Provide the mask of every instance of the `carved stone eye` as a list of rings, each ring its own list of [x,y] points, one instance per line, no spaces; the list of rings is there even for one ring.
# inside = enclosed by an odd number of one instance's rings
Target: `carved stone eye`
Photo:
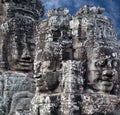
[[[96,62],[95,63],[96,68],[97,67],[101,67],[105,66],[106,62],[105,60],[100,60]]]

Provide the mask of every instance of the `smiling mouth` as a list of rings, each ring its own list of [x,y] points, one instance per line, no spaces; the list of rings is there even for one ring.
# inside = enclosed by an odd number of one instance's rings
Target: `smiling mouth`
[[[100,80],[99,82],[102,86],[109,87],[113,86],[113,82],[109,80],[110,81],[106,80]]]
[[[107,86],[111,86],[113,83],[109,81],[102,81],[103,84]]]
[[[30,67],[32,64],[33,63],[27,62],[20,62],[19,65],[25,67]]]
[[[115,76],[102,76],[102,78],[100,80],[102,81],[113,82],[113,77]]]
[[[99,79],[98,78],[96,82],[108,87],[112,86],[114,81],[112,77],[111,78],[107,76],[105,76],[103,77]]]
[[[105,78],[100,81],[108,82],[112,82],[113,80],[114,79]]]
[[[33,64],[31,60],[23,60],[19,61],[17,65],[18,69],[18,70],[27,71],[31,70],[33,66]]]
[[[24,58],[26,59],[22,59],[18,61],[18,64],[21,66],[26,67],[30,67],[32,65],[33,61],[29,58]]]

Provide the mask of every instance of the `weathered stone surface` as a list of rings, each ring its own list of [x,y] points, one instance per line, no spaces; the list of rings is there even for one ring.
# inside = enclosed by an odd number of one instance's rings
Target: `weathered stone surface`
[[[81,95],[82,105],[81,103],[82,110],[81,110],[84,115],[91,115],[95,113],[98,114],[102,113],[100,114],[109,114],[107,115],[111,114],[114,114],[115,112],[116,110],[117,112],[117,106],[120,102],[120,98],[114,95],[109,95],[105,94],[107,95],[101,94],[83,94],[85,95]]]
[[[31,107],[32,105],[31,109],[32,111],[32,115],[39,115],[37,114],[41,115],[39,114],[47,115],[51,115],[55,114],[56,115],[60,115],[61,113],[60,108],[60,104],[61,100],[60,99],[60,95],[58,94],[54,94],[54,95],[42,93],[43,94],[39,94],[35,95],[31,102]]]
[[[17,105],[21,102],[18,102],[23,100],[21,99],[25,100],[23,99],[29,98],[29,103],[26,103],[27,107],[28,105],[29,107],[30,101],[34,95],[35,89],[35,83],[32,76],[34,75],[27,75],[22,73],[16,72],[12,72],[8,71],[10,72],[4,72],[6,73],[2,74],[1,83],[2,87],[1,88],[2,92],[1,96],[4,101],[3,106],[5,107],[5,111],[6,115],[8,114],[12,115],[14,114],[11,114],[11,110],[13,113],[13,108],[15,113],[17,109]],[[24,111],[24,107],[23,110],[21,108],[21,112],[22,111]],[[28,111],[30,110],[28,109],[27,109]],[[15,108],[16,106],[16,110]]]
[[[36,52],[34,65],[35,76],[37,83],[37,92],[39,93],[44,91],[60,92],[61,92],[60,88],[61,88],[59,85],[62,74],[62,66],[63,68],[62,60],[66,60],[74,58],[73,57],[72,44],[72,40],[70,39],[69,30],[70,30],[69,25],[69,21],[71,18],[71,17],[68,10],[65,8],[62,8],[58,9],[52,10],[47,13],[48,18],[44,21],[42,21],[38,27],[37,33],[36,36]],[[59,23],[58,21],[59,19]],[[54,21],[56,22],[53,22]]]
[[[66,9],[56,9],[48,11],[47,18],[46,20],[42,21],[38,27],[38,31],[36,35],[36,51],[34,67],[36,83],[38,84],[35,97],[32,100],[32,108],[34,114],[53,115],[54,113],[50,112],[56,103],[51,101],[51,103],[46,101],[45,100],[55,96],[59,96],[58,100],[59,106],[56,105],[58,113],[55,113],[57,115],[98,115],[105,114],[110,115],[117,114],[119,105],[119,82],[118,84],[119,79],[118,74],[119,76],[119,45],[117,41],[116,34],[113,28],[111,20],[105,16],[102,15],[104,9],[99,7],[84,5],[72,18],[68,18],[68,13]],[[50,86],[54,86],[55,90],[50,90]],[[52,85],[56,82],[58,85],[56,86]],[[42,98],[45,102],[41,102]],[[47,75],[48,71],[51,74]],[[37,108],[39,108],[39,112],[38,112]],[[52,74],[53,73],[59,73],[57,74]],[[48,80],[50,85],[48,85]],[[46,107],[49,109],[47,111]],[[37,109],[33,109],[35,107]]]
[[[10,109],[9,115],[14,115],[21,114],[30,115],[31,114],[30,109],[31,101],[32,97],[33,99],[34,93],[30,93],[29,91],[22,91],[24,92],[20,91],[22,92],[16,93],[14,94],[12,98],[12,101]]]
[[[77,93],[83,93],[83,89],[84,79],[83,77],[84,71],[82,67],[82,63],[79,61],[74,61],[68,60],[70,61],[63,62],[62,74],[62,78],[61,83],[62,93],[74,93],[72,94]]]
[[[43,20],[39,18],[43,15],[44,9],[41,1],[25,0],[20,1],[18,0],[2,0],[0,6],[0,50],[0,115],[72,115],[116,115],[120,113],[119,106],[120,108],[120,77],[119,79],[120,71],[120,60],[119,62],[120,54],[120,49],[119,42],[116,36],[111,19],[107,17],[102,15],[104,9],[99,7],[86,5],[81,8],[77,11],[75,15],[71,16],[67,8],[60,8],[47,11],[47,18]]]

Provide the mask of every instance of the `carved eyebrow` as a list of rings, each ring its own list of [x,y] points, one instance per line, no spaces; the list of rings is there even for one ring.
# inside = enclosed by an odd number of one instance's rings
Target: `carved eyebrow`
[[[119,58],[115,58],[111,57],[113,58],[107,58],[95,59],[95,60],[99,61],[108,59],[106,60],[115,60],[113,61],[117,60],[115,61],[120,61],[120,59]]]

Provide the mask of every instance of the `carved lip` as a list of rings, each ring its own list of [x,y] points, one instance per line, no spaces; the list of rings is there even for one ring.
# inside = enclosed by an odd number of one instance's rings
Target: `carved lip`
[[[113,82],[107,81],[102,81],[103,85],[108,86],[112,86],[113,84]]]
[[[114,79],[109,77],[109,76],[105,76],[100,79],[103,81],[112,82],[113,80]]]
[[[18,64],[21,66],[28,67],[32,66],[33,62],[31,59],[28,59],[24,60],[26,59],[22,59],[18,61]]]
[[[40,88],[41,88],[45,85],[44,82],[40,83],[37,83],[36,81],[36,86]]]
[[[16,69],[24,71],[28,71],[32,70],[32,66],[27,66],[27,67],[19,65],[18,64],[18,68]]]
[[[28,67],[32,65],[32,63],[24,62],[20,62],[19,65],[23,66]]]
[[[44,80],[40,78],[38,79],[36,79],[36,86],[39,87],[43,87],[44,85]]]
[[[31,70],[32,68],[32,62],[28,60],[24,61],[19,61],[18,64],[18,68],[20,68],[20,70]]]
[[[39,87],[43,87],[44,85],[45,84],[40,84],[36,83],[36,86]]]

